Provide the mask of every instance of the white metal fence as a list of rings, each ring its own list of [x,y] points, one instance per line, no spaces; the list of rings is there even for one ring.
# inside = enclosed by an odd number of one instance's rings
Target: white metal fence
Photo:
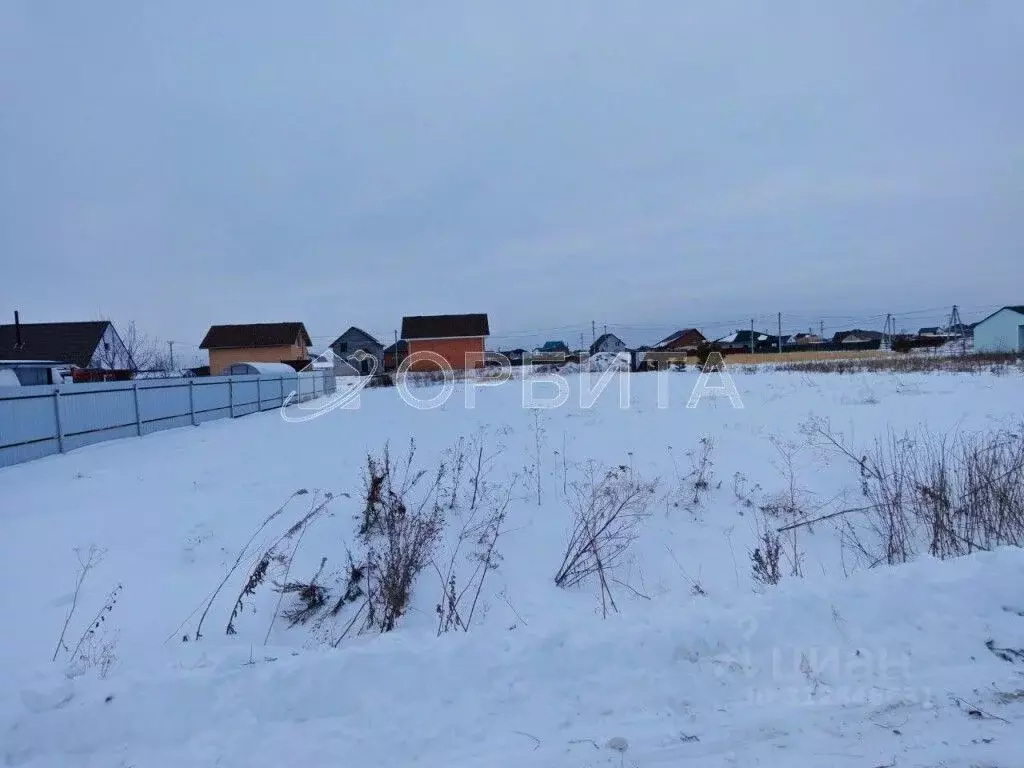
[[[12,387],[0,387],[0,468],[103,441],[134,436],[277,408],[293,393],[292,402],[306,401],[335,391],[335,379],[332,371],[313,371],[286,375],[253,375],[141,380],[136,381]]]

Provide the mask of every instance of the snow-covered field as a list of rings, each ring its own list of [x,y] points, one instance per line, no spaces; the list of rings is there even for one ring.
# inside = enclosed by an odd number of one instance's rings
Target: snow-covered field
[[[1024,648],[1024,552],[1007,548],[944,562],[921,556],[908,565],[867,569],[828,521],[784,535],[783,581],[767,588],[752,577],[750,553],[770,520],[758,508],[795,501],[808,517],[862,504],[857,466],[812,447],[808,428],[825,420],[853,446],[864,449],[889,430],[988,430],[1022,423],[1024,382],[1018,374],[823,375],[734,373],[744,409],[720,397],[685,408],[696,374],[690,371],[667,375],[667,407],[660,408],[657,375],[631,375],[627,408],[620,407],[617,376],[592,409],[579,406],[579,376],[571,376],[570,402],[551,410],[524,409],[522,381],[475,390],[475,407],[466,409],[461,382],[445,406],[421,411],[402,402],[394,388],[364,391],[358,409],[336,409],[307,421],[287,421],[275,412],[107,443],[0,471],[0,613],[3,617],[0,755],[9,765],[182,766],[322,765],[539,766],[751,766],[1019,766],[1024,758],[1024,661],[1011,651]],[[293,628],[275,612],[280,596],[266,583],[245,599],[231,636],[224,633],[241,586],[262,550],[330,492],[325,514],[295,537],[289,580],[344,571],[363,504],[366,453],[404,459],[415,437],[415,465],[432,473],[461,441],[471,469],[482,445],[488,502],[512,491],[498,544],[499,566],[487,575],[468,632],[437,633],[443,580],[431,566],[420,573],[409,609],[392,633],[341,636],[353,615]],[[603,603],[595,578],[567,591],[552,583],[573,521],[566,498],[614,466],[627,477],[658,482],[637,537],[608,582],[618,612]],[[199,641],[193,636],[206,602],[264,518],[287,501],[286,510],[259,535],[208,612]],[[101,555],[84,580],[57,662],[50,662],[74,597],[78,560],[94,545]],[[435,559],[444,572],[467,511],[460,496]],[[115,601],[72,664],[69,654],[119,583]],[[454,558],[458,586],[471,582],[475,567],[468,544]]]

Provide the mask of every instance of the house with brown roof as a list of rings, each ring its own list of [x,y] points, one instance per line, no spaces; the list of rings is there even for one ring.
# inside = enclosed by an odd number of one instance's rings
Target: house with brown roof
[[[0,360],[17,361],[46,361],[64,363],[79,368],[134,369],[135,365],[130,353],[112,323],[108,320],[76,322],[22,323],[15,311],[15,323],[0,325]]]
[[[208,350],[211,375],[219,375],[234,363],[247,362],[292,363],[309,359],[308,348],[312,346],[312,341],[303,323],[299,322],[270,323],[211,326],[199,347]]]
[[[679,330],[658,342],[654,345],[653,349],[660,351],[666,351],[688,353],[694,353],[700,345],[706,341],[704,336],[697,328],[688,328]]]
[[[455,315],[405,316],[402,321],[401,339],[406,342],[408,355],[412,356],[418,353],[430,352],[441,357],[455,370],[479,367],[483,366],[483,354],[485,350],[485,338],[490,334],[487,314],[460,314]],[[427,360],[413,361],[408,368],[412,371],[438,370],[438,363]]]

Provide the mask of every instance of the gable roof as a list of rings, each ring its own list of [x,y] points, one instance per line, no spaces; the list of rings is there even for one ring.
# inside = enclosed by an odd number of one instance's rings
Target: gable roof
[[[884,339],[884,334],[878,331],[857,329],[836,332],[832,339],[836,343],[842,342],[847,337],[853,335],[859,336],[866,339],[873,340],[879,340]]]
[[[655,349],[671,345],[673,343],[681,340],[690,339],[694,342],[698,343],[706,339],[703,335],[697,328],[686,328],[677,331],[658,342],[654,346]]]
[[[1005,310],[1010,310],[1019,314],[1024,315],[1024,305],[1007,305],[998,309],[982,319],[973,324],[972,328],[977,326]]]
[[[370,334],[357,327],[352,326],[331,343],[332,348],[340,342],[349,342],[356,340],[370,343],[377,346],[382,346],[378,340]]]
[[[596,349],[598,349],[607,341],[613,340],[625,346],[623,341],[613,333],[607,332],[601,335],[590,345],[589,350],[592,355]]]
[[[109,321],[88,321],[60,323],[20,323],[22,346],[16,349],[16,334],[14,325],[0,325],[0,359],[13,360],[56,360],[84,368],[88,367],[107,329],[111,325]]]
[[[438,338],[460,338],[485,336],[489,335],[489,329],[488,318],[486,314],[459,314],[454,315],[410,316],[403,317],[401,336],[403,340],[408,340]]]
[[[293,345],[300,336],[306,347],[313,345],[303,323],[299,322],[282,322],[278,323],[244,324],[240,325],[215,325],[210,327],[200,346],[201,349],[233,348],[249,348]]]
[[[751,331],[747,329],[741,329],[719,340],[722,341],[748,345],[752,339],[755,343],[761,343],[776,339],[776,337],[771,337],[767,334],[759,331]]]

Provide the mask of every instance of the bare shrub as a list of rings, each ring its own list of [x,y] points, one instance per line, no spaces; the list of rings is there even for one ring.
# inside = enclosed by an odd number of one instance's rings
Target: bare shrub
[[[782,549],[782,542],[780,534],[768,528],[764,528],[758,536],[757,545],[750,553],[752,578],[757,582],[765,586],[777,585],[782,577],[781,561]]]
[[[229,635],[237,634],[236,619],[240,616],[247,598],[252,598],[260,586],[270,579],[273,569],[280,568],[284,573],[283,581],[286,581],[299,543],[307,527],[327,509],[334,497],[332,493],[327,493],[315,496],[309,510],[266,548],[254,564],[234,603],[233,609],[224,632]],[[273,624],[273,617],[277,615],[275,609],[267,635],[267,639]]]
[[[670,446],[669,453],[673,463],[676,484],[669,491],[666,501],[669,507],[684,507],[692,511],[697,510],[703,506],[714,482],[714,461],[713,456],[715,444],[712,436],[703,436],[699,441],[696,447],[685,452],[689,468],[685,473],[681,471]]]
[[[415,442],[410,440],[408,454],[396,459],[387,444],[379,455],[368,454],[363,475],[362,505],[356,516],[356,555],[346,548],[347,564],[339,570],[327,571],[328,556],[323,557],[311,579],[289,579],[291,564],[305,527],[316,515],[308,515],[265,551],[252,568],[236,604],[236,616],[248,598],[280,568],[285,578],[273,580],[279,603],[274,615],[281,615],[291,627],[308,624],[317,640],[336,646],[353,633],[392,631],[408,609],[418,575],[431,563],[442,577],[445,593],[438,607],[442,630],[468,629],[479,604],[486,576],[502,559],[497,547],[517,478],[500,488],[487,477],[494,460],[505,448],[500,444],[489,450],[482,431],[470,439],[461,438],[446,451],[435,469],[429,472],[417,465]],[[437,565],[434,556],[450,517],[463,523],[446,575]],[[474,568],[468,577],[456,573],[455,563],[464,545],[473,547],[466,555]],[[286,596],[291,602],[281,609]]]
[[[505,488],[500,491],[479,475],[479,469],[472,482],[472,502],[454,546],[445,573],[435,562],[435,568],[441,580],[443,592],[435,610],[438,616],[438,634],[458,629],[469,632],[487,575],[498,567],[502,559],[498,546],[518,476],[513,476]],[[464,544],[472,541],[472,549],[467,557],[474,568],[461,588],[457,587],[456,562]]]
[[[296,598],[296,604],[280,613],[289,623],[290,627],[300,624],[305,624],[318,614],[325,605],[330,594],[328,588],[319,582],[322,573],[327,562],[327,558],[323,557],[317,571],[309,581],[303,582],[285,582],[275,587],[281,596],[292,595]]]
[[[743,509],[752,509],[755,505],[755,496],[760,493],[761,489],[760,484],[748,485],[748,478],[742,473],[737,471],[733,476],[733,488],[734,498],[736,502],[740,507],[740,514],[743,515]]]
[[[115,651],[117,642],[116,631],[107,631],[107,621],[118,601],[122,590],[122,585],[118,584],[110,591],[101,607],[83,632],[74,648],[69,655],[69,667],[67,673],[69,677],[76,677],[83,674],[90,668],[96,667],[101,678],[105,678],[116,661]]]
[[[797,456],[801,447],[792,441],[783,441],[772,435],[770,440],[777,452],[777,457],[772,463],[784,480],[785,484],[782,490],[767,497],[758,507],[764,514],[774,519],[789,523],[806,518],[809,513],[816,513],[822,506],[816,503],[812,494],[798,482],[797,475],[798,471]]]
[[[53,655],[52,660],[55,661],[61,649],[68,650],[65,640],[66,632],[76,610],[81,589],[84,582],[90,571],[94,569],[104,557],[105,551],[93,544],[83,553],[78,547],[73,550],[79,563],[79,567],[71,603],[59,636]]]
[[[308,493],[307,489],[298,489],[287,498],[284,503],[268,515],[256,529],[243,547],[219,584],[212,592],[205,602],[205,606],[197,624],[193,639],[197,641],[202,637],[201,629],[206,617],[221,591],[241,564],[253,543],[266,528],[269,524],[283,514],[293,499]],[[178,627],[170,637],[176,637],[179,632],[198,610],[198,606]],[[183,641],[188,641],[188,635],[181,636]]]
[[[387,448],[380,459],[368,455],[365,477],[366,500],[359,537],[366,550],[365,565],[366,627],[385,632],[392,631],[408,606],[416,577],[431,561],[444,527],[445,520],[443,500],[440,492],[448,471],[445,464],[441,463],[432,477],[425,482],[426,470],[413,470],[415,443],[410,441],[409,452],[402,471],[394,463]]]
[[[536,498],[537,506],[541,506],[542,500],[542,450],[545,444],[546,431],[540,410],[536,408],[532,410],[532,419],[531,430],[534,436],[534,464],[532,469],[536,482]]]
[[[498,567],[502,559],[498,544],[519,477],[516,473],[503,486],[490,480],[490,473],[494,460],[505,451],[501,442],[491,450],[482,429],[467,441],[461,438],[448,453],[453,467],[449,511],[454,518],[462,522],[444,571],[435,561],[434,568],[441,580],[442,594],[435,607],[438,618],[438,634],[458,629],[468,631],[472,624],[487,575]],[[465,545],[472,545],[465,558],[473,565],[472,573],[460,579],[457,565]],[[461,469],[464,465],[468,467],[464,483]]]
[[[676,565],[686,581],[690,584],[690,594],[695,597],[700,596],[707,596],[707,593],[702,583],[699,571],[697,577],[692,578],[677,557],[671,548],[665,545],[666,550]]]
[[[614,578],[612,574],[637,536],[641,522],[649,516],[648,509],[657,487],[657,481],[647,481],[624,465],[610,469],[602,468],[589,461],[581,480],[570,482],[567,500],[573,514],[573,524],[562,561],[554,577],[555,585],[564,588],[574,587],[590,577],[596,577],[599,584],[603,612],[606,616],[608,609],[617,610],[609,584]]]
[[[695,506],[700,505],[704,496],[710,491],[714,476],[714,462],[712,458],[714,447],[714,439],[709,436],[704,436],[700,440],[697,448],[686,453],[692,468],[687,476],[693,492],[693,502]]]
[[[876,440],[871,450],[860,456],[824,422],[812,422],[808,431],[814,443],[845,457],[857,467],[862,494],[870,504],[850,511],[866,513],[866,522],[862,526],[847,518],[843,524],[844,543],[850,544],[870,565],[903,563],[922,550],[943,559],[1003,545],[1024,546],[1024,425],[978,433],[936,434],[924,429],[902,435],[891,432],[883,439]]]
[[[109,632],[97,632],[90,636],[80,649],[76,658],[71,661],[65,675],[70,678],[78,677],[87,673],[89,669],[95,669],[99,679],[107,679],[118,661],[117,650],[119,638],[117,629]]]
[[[319,581],[320,568],[311,581],[296,584],[293,592],[299,599],[284,615],[292,622],[302,624],[312,622],[312,633],[323,642],[336,646],[356,624],[365,608],[365,563],[355,561],[351,551],[346,550],[347,564],[342,570],[331,574],[332,583],[330,587]],[[325,629],[325,625],[338,619],[346,606],[357,604],[361,605],[343,633],[332,638],[329,628]]]

